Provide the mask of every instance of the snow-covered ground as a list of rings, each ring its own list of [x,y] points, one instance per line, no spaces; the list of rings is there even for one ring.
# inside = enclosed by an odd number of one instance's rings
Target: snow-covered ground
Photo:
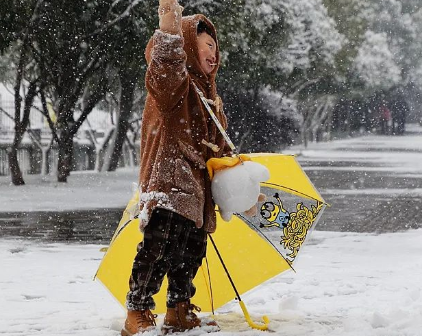
[[[322,143],[311,143],[306,149],[301,146],[295,146],[284,152],[289,153],[298,154],[301,160],[305,160],[309,163],[322,161],[331,163],[340,162],[350,162],[348,166],[339,167],[335,165],[328,167],[314,166],[310,165],[305,169],[314,170],[355,170],[375,171],[401,173],[414,173],[422,175],[422,127],[417,124],[407,125],[407,132],[405,136],[394,136],[368,135],[360,137],[345,139]]]
[[[295,266],[297,273],[281,274],[242,297],[254,320],[258,322],[264,313],[270,317],[270,328],[275,335],[320,336],[418,336],[422,335],[422,229],[380,234],[314,231]],[[2,238],[0,242],[0,335],[33,336],[82,335],[118,336],[125,313],[100,283],[91,281],[102,256],[99,245],[60,244],[44,243],[19,238],[15,240]],[[0,178],[0,211],[83,209],[108,206],[123,207],[132,194],[132,183],[136,182],[137,170],[122,170],[109,174],[76,173],[71,175],[68,186],[64,187],[55,183],[53,178],[43,179],[29,177],[27,186],[17,188],[9,185],[7,177]],[[307,169],[319,169],[318,165],[309,165],[309,161],[335,163],[330,169],[357,169],[356,162],[369,165],[368,169],[391,170],[391,173],[415,177],[422,177],[422,128],[413,124],[409,129],[413,132],[403,137],[366,136],[362,138],[348,139],[325,144],[312,145],[306,149],[292,148],[292,152],[301,152],[301,160],[307,160]],[[246,324],[237,303],[230,303],[221,309],[217,319],[222,327],[221,336],[246,335],[265,335],[264,332],[252,330]],[[350,167],[336,166],[339,161],[350,161]],[[380,190],[351,190],[355,192],[380,192]],[[200,335],[201,331],[191,331],[189,335]]]
[[[383,336],[421,336],[422,321],[422,230],[406,232],[378,235],[324,232],[315,231],[296,265],[297,273],[282,274],[254,290],[243,298],[254,320],[259,322],[262,315],[267,314],[270,319],[270,328],[276,335],[327,336],[349,335],[358,336],[372,335]],[[103,287],[92,279],[101,258],[100,246],[92,245],[41,244],[24,240],[0,240],[0,335],[43,336],[73,335],[94,336],[118,336],[125,313]],[[252,330],[246,325],[238,305],[234,303],[221,308],[224,313],[216,316],[222,328],[221,336],[248,335],[264,335],[263,332]],[[192,336],[201,332],[190,332]]]
[[[11,184],[10,176],[0,176],[0,212],[56,211],[62,211],[80,209],[117,208],[123,209],[132,195],[137,183],[139,168],[126,168],[120,169],[116,172],[107,172],[97,173],[93,171],[86,171],[72,172],[68,179],[68,183],[58,183],[56,177],[52,175],[42,177],[39,175],[24,175],[25,185],[17,187]]]

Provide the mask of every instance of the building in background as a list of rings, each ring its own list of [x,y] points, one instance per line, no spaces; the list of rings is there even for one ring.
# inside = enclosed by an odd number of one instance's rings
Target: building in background
[[[47,156],[47,173],[55,172],[57,167],[57,145],[52,142],[52,133],[45,117],[40,111],[42,107],[40,100],[35,100],[34,105],[30,113],[30,122],[28,130],[25,134],[19,149],[19,163],[23,174],[41,174],[42,150],[51,147]],[[114,127],[113,122],[116,119],[115,112],[108,112],[98,109],[94,109],[89,115],[87,119],[81,127],[74,139],[74,165],[73,170],[92,170],[96,168],[97,153],[99,146]],[[0,175],[9,175],[9,168],[7,152],[12,144],[14,136],[14,116],[15,112],[13,92],[0,83]],[[123,151],[122,164],[131,160],[126,159],[127,153]]]

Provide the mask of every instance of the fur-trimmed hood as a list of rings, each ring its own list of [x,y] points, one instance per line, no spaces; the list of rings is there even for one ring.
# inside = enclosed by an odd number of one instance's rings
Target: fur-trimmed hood
[[[190,76],[204,91],[209,91],[211,98],[215,99],[217,93],[215,81],[220,62],[219,43],[218,45],[217,33],[214,25],[207,17],[201,14],[197,14],[190,16],[186,16],[182,18],[182,27],[184,43],[183,48],[186,54],[186,66]],[[202,69],[199,59],[199,54],[197,40],[197,26],[200,21],[204,21],[210,29],[212,34],[211,35],[216,43],[216,65],[210,74],[206,74]],[[145,55],[148,65],[151,61],[151,57],[154,45],[154,41],[152,37],[148,43],[146,48]]]

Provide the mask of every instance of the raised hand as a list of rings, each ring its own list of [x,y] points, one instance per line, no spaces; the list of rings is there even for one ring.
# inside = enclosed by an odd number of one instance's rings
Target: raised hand
[[[181,23],[183,7],[179,5],[178,0],[160,0],[158,9],[160,30],[164,32],[176,35],[182,35],[182,30]]]

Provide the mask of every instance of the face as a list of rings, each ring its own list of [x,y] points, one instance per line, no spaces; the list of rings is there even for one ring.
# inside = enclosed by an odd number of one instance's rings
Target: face
[[[204,32],[197,36],[199,57],[201,67],[206,74],[210,74],[217,64],[216,63],[216,44],[214,40],[211,36]]]

